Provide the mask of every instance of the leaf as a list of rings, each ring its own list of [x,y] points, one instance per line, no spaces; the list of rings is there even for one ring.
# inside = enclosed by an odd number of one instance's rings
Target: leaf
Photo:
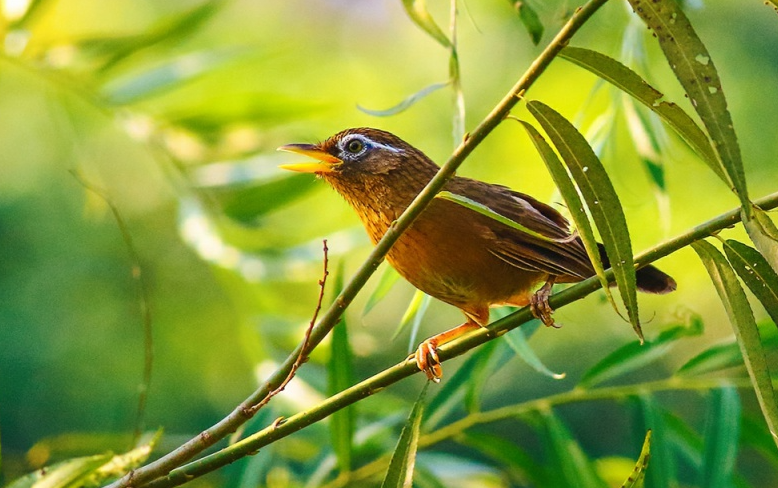
[[[638,426],[639,432],[650,431],[653,441],[651,447],[650,459],[652,467],[646,474],[645,485],[649,488],[670,488],[674,485],[671,480],[675,480],[677,475],[676,456],[664,418],[664,411],[655,398],[650,393],[643,393],[638,396],[642,425]]]
[[[699,256],[706,268],[715,286],[728,315],[734,331],[755,392],[764,416],[774,440],[778,446],[778,435],[776,435],[778,424],[778,406],[759,333],[750,306],[734,272],[725,259],[711,244],[705,241],[697,241],[691,245]]]
[[[677,104],[663,100],[664,95],[648,83],[639,75],[615,59],[594,51],[582,48],[566,47],[560,53],[561,57],[586,69],[630,95],[650,109],[669,125],[702,159],[725,183],[729,184],[729,180],[722,164],[712,147],[708,137],[692,118]]]
[[[421,322],[430,302],[430,297],[419,290],[416,290],[413,297],[392,336],[390,340],[394,340],[406,329],[409,324],[413,324],[411,329],[411,333],[409,337],[409,351],[412,351],[416,343],[416,338]]]
[[[734,240],[726,240],[724,250],[727,257],[738,275],[762,304],[775,324],[778,325],[778,275],[770,266],[761,254],[753,248]]]
[[[616,309],[615,302],[610,291],[609,285],[601,259],[598,245],[592,228],[577,190],[566,170],[544,138],[532,125],[524,121],[518,120],[526,130],[545,163],[552,177],[564,200],[573,220],[576,230],[580,236],[604,291],[611,305]]]
[[[740,418],[740,399],[737,391],[734,387],[728,386],[711,391],[709,408],[706,417],[706,422],[704,438],[705,442],[703,456],[703,463],[701,468],[699,485],[708,488],[729,488],[732,484],[738,449]]]
[[[328,394],[332,396],[352,386],[354,382],[353,365],[353,355],[349,344],[347,324],[345,317],[333,328],[332,334],[330,359],[328,365]],[[339,468],[341,472],[350,472],[352,467],[352,459],[355,418],[355,412],[354,405],[350,405],[333,413],[330,419],[330,431],[333,448],[337,458]],[[343,288],[343,267],[342,260],[338,270],[335,286],[334,296],[338,296]]]
[[[527,30],[534,45],[538,45],[544,32],[544,27],[536,11],[530,6],[526,0],[511,0],[515,9],[517,10],[520,19],[522,23]]]
[[[16,480],[5,487],[8,488],[66,488],[79,486],[87,479],[94,474],[97,469],[111,459],[112,453],[70,459],[36,471]]]
[[[407,13],[414,23],[423,30],[444,47],[448,48],[452,48],[452,43],[435,22],[427,8],[425,0],[403,0],[402,3]]]
[[[634,10],[655,34],[669,64],[684,89],[707,130],[728,177],[729,183],[740,199],[743,208],[747,214],[751,212],[740,150],[733,124],[718,74],[708,50],[697,35],[678,2],[674,0],[629,0]]]
[[[362,312],[362,316],[367,315],[376,305],[382,301],[400,278],[400,275],[391,266],[386,266],[377,285],[369,297]]]
[[[385,477],[380,488],[411,488],[412,484],[414,467],[416,458],[421,421],[424,408],[424,400],[430,381],[426,383],[414,405],[405,427],[403,429],[393,454]]]
[[[598,229],[611,264],[617,285],[633,328],[642,342],[643,336],[640,324],[636,291],[636,275],[629,233],[625,217],[616,192],[604,168],[584,137],[575,128],[570,122],[548,106],[538,101],[529,101],[526,106],[543,127],[565,162],[583,197]]]
[[[479,453],[503,466],[506,473],[517,485],[547,486],[548,482],[542,477],[543,469],[527,452],[510,440],[501,436],[482,432],[466,431],[454,438],[457,442]]]
[[[376,110],[365,108],[359,105],[356,107],[361,111],[370,115],[381,117],[383,117],[395,115],[404,111],[428,95],[451,84],[451,81],[440,83],[436,83],[428,86],[406,98],[398,104],[385,110]]]
[[[519,357],[528,365],[536,371],[544,375],[557,380],[564,379],[567,375],[564,373],[556,373],[550,370],[539,358],[528,342],[528,336],[530,336],[537,330],[541,323],[539,320],[535,319],[515,329],[508,332],[503,336],[505,341],[515,353]]]
[[[767,213],[757,207],[752,207],[752,217],[749,218],[747,215],[743,215],[743,220],[745,228],[751,240],[773,269],[774,271],[778,272],[778,229],[769,217]]]
[[[626,481],[622,484],[622,488],[643,488],[646,472],[651,455],[650,452],[652,432],[649,428],[646,434],[642,448],[633,471]]]
[[[572,436],[568,429],[556,415],[550,410],[541,412],[545,423],[545,434],[544,439],[551,449],[550,468],[558,474],[562,481],[561,486],[567,486],[579,488],[603,488],[607,485],[598,475],[593,464],[579,444]]]
[[[584,374],[579,383],[579,387],[587,389],[604,382],[632,372],[649,364],[667,353],[674,345],[676,341],[684,337],[697,336],[701,335],[703,331],[703,324],[700,316],[694,316],[688,325],[678,325],[663,331],[656,340],[648,342],[642,345],[637,342],[632,342],[622,346],[598,362]]]
[[[495,343],[493,347],[495,352],[491,354],[487,361],[481,361],[474,363],[474,366],[468,375],[469,378],[466,384],[465,402],[468,412],[473,413],[477,412],[481,410],[481,394],[483,389],[499,370],[507,364],[514,354],[505,341],[490,341]],[[481,348],[490,347],[490,342],[481,346]]]
[[[578,236],[574,234],[568,237],[558,239],[549,237],[534,231],[515,221],[502,215],[486,206],[467,197],[447,191],[441,191],[435,197],[451,201],[492,219],[514,229],[545,241],[550,242],[564,243],[573,241]]]
[[[247,225],[255,223],[263,216],[305,195],[317,186],[311,183],[309,175],[302,174],[276,175],[267,178],[259,179],[250,182],[209,189],[208,193],[228,217]]]

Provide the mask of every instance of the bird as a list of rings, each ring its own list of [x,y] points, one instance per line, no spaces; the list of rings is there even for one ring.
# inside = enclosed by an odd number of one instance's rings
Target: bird
[[[439,382],[443,374],[437,349],[445,343],[488,324],[491,306],[530,306],[533,314],[549,327],[555,325],[548,299],[554,283],[574,283],[593,276],[595,271],[581,239],[560,212],[530,196],[499,185],[454,175],[444,186],[443,190],[473,201],[517,223],[532,232],[524,232],[449,199],[434,198],[386,253],[386,260],[401,276],[422,292],[460,309],[467,319],[463,324],[424,340],[410,357],[431,381]],[[375,245],[439,170],[439,166],[421,151],[390,132],[362,127],[343,130],[321,142],[287,144],[277,149],[310,157],[313,162],[280,165],[282,169],[313,174],[329,183],[356,212]],[[675,280],[652,265],[637,269],[637,289],[658,295],[676,290]],[[601,243],[600,254],[605,267],[610,266]]]

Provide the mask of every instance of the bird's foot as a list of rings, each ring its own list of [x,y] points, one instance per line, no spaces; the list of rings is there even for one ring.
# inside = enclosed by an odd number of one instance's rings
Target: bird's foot
[[[553,279],[550,279],[539,289],[532,296],[530,300],[530,310],[533,316],[541,320],[543,324],[549,327],[560,328],[561,326],[557,325],[552,317],[553,311],[548,301],[551,294],[551,290],[553,285]]]
[[[418,347],[416,351],[411,357],[414,358],[418,368],[425,373],[428,379],[438,384],[443,373],[437,351],[437,340],[430,338],[421,343]]]

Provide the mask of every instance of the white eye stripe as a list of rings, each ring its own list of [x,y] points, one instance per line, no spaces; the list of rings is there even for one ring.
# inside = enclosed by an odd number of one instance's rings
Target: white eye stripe
[[[359,134],[351,134],[342,138],[338,145],[342,151],[348,144],[352,140],[356,139],[361,140],[364,144],[366,149],[369,145],[371,147],[384,149],[395,153],[399,153],[403,152],[403,150],[392,146],[377,142],[373,140],[366,136]]]

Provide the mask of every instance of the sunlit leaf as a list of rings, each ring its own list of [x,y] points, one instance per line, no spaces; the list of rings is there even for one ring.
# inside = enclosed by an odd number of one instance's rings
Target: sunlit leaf
[[[756,207],[752,207],[752,215],[750,218],[746,215],[743,216],[744,225],[751,240],[773,269],[774,271],[778,272],[778,229],[767,213]]]
[[[586,69],[617,87],[633,97],[650,109],[669,125],[680,136],[725,183],[729,182],[724,168],[712,147],[708,137],[692,118],[679,106],[672,102],[663,101],[664,95],[629,68],[613,58],[585,48],[567,47],[560,52],[560,56]]]
[[[650,457],[652,430],[647,430],[642,448],[633,471],[628,478],[622,485],[622,488],[643,488],[644,486],[645,477]]]
[[[357,108],[362,111],[370,115],[382,117],[395,115],[404,111],[428,95],[451,84],[451,81],[441,83],[437,83],[430,85],[415,93],[409,96],[396,105],[384,110],[375,110],[366,108],[358,105]]]
[[[36,471],[16,480],[8,485],[7,488],[65,488],[78,486],[95,474],[96,470],[105,464],[112,458],[112,453],[92,456],[70,459]]]
[[[636,290],[636,271],[634,266],[631,242],[625,216],[616,192],[604,168],[584,137],[561,115],[543,103],[536,101],[531,101],[526,104],[528,109],[543,127],[565,162],[583,197],[598,229],[613,270],[617,285],[628,314],[629,320],[639,338],[644,340],[640,325]]]
[[[435,22],[427,8],[425,0],[403,0],[402,2],[408,15],[418,26],[443,46],[449,48],[452,46],[451,42]]]
[[[328,394],[332,396],[354,385],[353,356],[348,338],[348,331],[346,318],[344,316],[332,331],[331,350],[328,366]],[[330,418],[330,431],[333,449],[336,455],[341,472],[349,472],[352,467],[352,456],[355,419],[354,406],[350,405],[333,413]],[[341,262],[337,272],[333,296],[338,296],[343,288],[344,270]]]
[[[743,209],[747,212],[751,211],[739,145],[718,74],[708,50],[697,35],[678,2],[674,0],[629,0],[634,10],[655,34],[672,70],[683,87],[709,134],[715,149],[726,171],[730,184],[740,199]]]
[[[723,387],[710,392],[710,401],[706,417],[704,440],[703,464],[701,469],[699,485],[708,488],[728,488],[732,485],[732,481],[738,449],[740,420],[740,400],[737,390],[733,387]]]
[[[528,133],[533,143],[540,154],[564,200],[575,225],[576,230],[580,236],[604,291],[610,303],[616,308],[615,302],[612,296],[605,273],[598,246],[593,229],[590,223],[579,194],[567,171],[559,160],[556,154],[543,137],[532,125],[524,121],[519,121]]]
[[[400,275],[391,266],[385,266],[384,270],[378,283],[368,299],[362,312],[362,316],[366,315],[379,303],[383,300],[400,278]]]
[[[533,320],[505,334],[503,338],[510,347],[522,360],[536,371],[544,375],[557,380],[566,378],[566,373],[556,373],[552,371],[542,362],[528,342],[528,336],[531,336],[539,327],[541,323],[539,320]]]
[[[740,278],[763,305],[775,324],[778,324],[778,276],[759,252],[749,246],[733,240],[726,240],[724,250],[727,257]]]
[[[528,485],[541,487],[549,485],[543,476],[544,470],[526,451],[507,438],[484,432],[467,431],[455,437],[457,442],[473,450],[500,464],[508,476],[518,485],[523,486]]]
[[[544,27],[537,13],[529,4],[526,0],[510,0],[517,11],[520,19],[522,23],[527,30],[534,45],[538,45],[544,32]]]
[[[542,412],[546,429],[544,439],[550,445],[552,457],[550,464],[551,469],[558,475],[563,486],[574,486],[578,488],[603,488],[607,486],[598,474],[592,462],[564,424],[551,410]]]
[[[778,406],[759,332],[746,296],[740,285],[734,272],[727,261],[716,249],[713,245],[704,241],[697,241],[691,245],[699,256],[706,268],[726,310],[734,331],[755,392],[764,416],[774,439],[778,445],[778,438],[776,434],[778,425]]]
[[[406,424],[403,429],[394,451],[386,474],[380,488],[410,488],[412,485],[414,468],[415,464],[422,416],[424,408],[424,398],[430,382],[428,380],[416,401]]]
[[[408,326],[412,324],[409,342],[409,350],[412,350],[416,343],[416,336],[422,320],[430,302],[430,297],[419,290],[416,290],[412,298],[390,340],[395,340]]]
[[[651,363],[664,355],[674,346],[676,341],[681,338],[701,335],[703,331],[703,324],[700,316],[694,316],[688,325],[678,325],[665,330],[654,341],[649,341],[642,345],[637,342],[627,343],[598,362],[584,374],[578,386],[584,388],[590,388],[601,383],[632,372]]]

